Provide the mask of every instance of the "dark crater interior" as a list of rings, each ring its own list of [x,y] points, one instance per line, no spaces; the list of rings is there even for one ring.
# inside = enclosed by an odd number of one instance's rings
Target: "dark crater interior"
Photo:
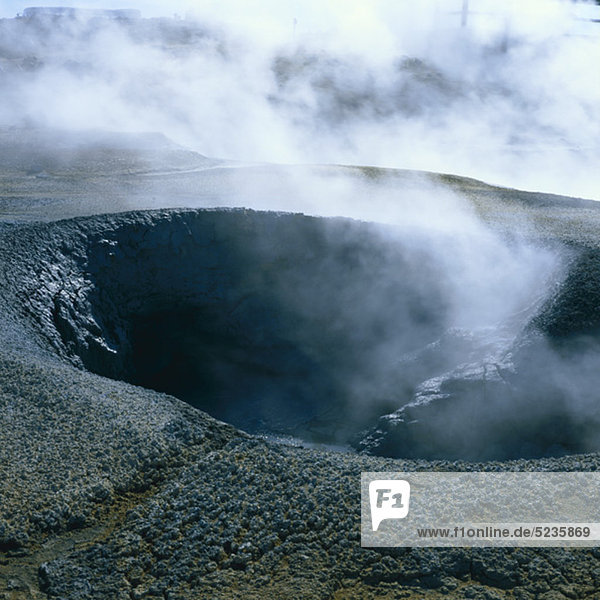
[[[62,355],[96,373],[169,393],[247,431],[290,434],[317,442],[344,443],[383,413],[394,409],[410,395],[420,372],[398,374],[395,358],[437,337],[442,333],[445,310],[443,284],[435,285],[437,265],[424,253],[404,251],[401,243],[390,243],[381,227],[342,219],[326,220],[299,215],[233,210],[144,213],[115,217],[80,219],[59,252],[59,283],[32,292],[30,302],[50,303],[52,341]]]
[[[474,340],[451,328],[448,279],[426,236],[399,234],[382,226],[343,219],[322,219],[300,215],[217,209],[156,211],[76,219],[32,228],[38,240],[27,240],[53,257],[37,268],[35,284],[23,285],[22,297],[56,351],[70,361],[97,374],[168,393],[248,432],[298,436],[308,442],[351,445],[364,452],[394,457],[494,459],[556,455],[584,451],[597,446],[599,416],[595,400],[599,354],[577,336],[582,324],[598,320],[584,282],[596,276],[597,253],[581,253],[559,293],[547,303],[501,357],[488,358],[490,340]]]

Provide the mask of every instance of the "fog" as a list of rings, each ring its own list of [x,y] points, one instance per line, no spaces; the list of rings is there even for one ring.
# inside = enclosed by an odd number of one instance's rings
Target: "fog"
[[[424,326],[408,301],[379,341],[369,332],[369,348],[354,339],[353,354],[359,348],[364,371],[348,377],[348,397],[357,412],[376,395],[388,395],[394,407],[408,403],[417,384],[433,379],[504,361],[517,342],[529,347],[528,326],[559,290],[574,251],[532,241],[533,224],[518,218],[510,235],[488,226],[467,197],[415,173],[396,177],[378,171],[342,168],[336,165],[364,165],[457,174],[513,188],[600,199],[597,170],[600,157],[600,80],[596,75],[600,57],[598,10],[595,4],[538,0],[508,2],[447,0],[366,2],[341,0],[326,2],[213,2],[172,4],[175,15],[160,19],[161,3],[129,3],[150,18],[123,20],[82,13],[69,18],[3,20],[0,25],[0,127],[75,132],[83,139],[91,132],[159,132],[180,146],[227,162],[212,167],[216,187],[208,194],[201,188],[179,201],[163,183],[151,188],[152,202],[133,201],[125,208],[228,205],[329,216],[341,216],[384,224],[374,245],[389,244],[390,256],[402,255],[401,273],[387,260],[381,277],[417,282],[416,296],[432,293],[443,297],[443,333],[439,339],[417,339]],[[597,416],[594,404],[583,400],[596,386],[596,353],[585,347],[582,367],[575,369],[580,350],[562,354],[549,343],[540,342],[535,378],[545,379],[550,364],[555,382],[538,387],[528,379],[519,383],[528,399],[525,438],[536,435],[536,419],[542,422],[549,386],[558,394],[561,413],[575,414],[578,423]],[[320,305],[340,301],[341,322],[356,324],[381,310],[382,298],[369,299],[349,277],[338,297],[302,297],[300,283],[278,291],[291,306],[300,302],[326,315]],[[448,427],[440,453],[460,454],[463,450],[450,447],[464,427],[464,415],[491,416],[481,407],[473,414],[470,394],[438,428]],[[504,389],[495,419],[504,423],[517,409],[514,398]],[[322,270],[305,274],[314,283],[335,281],[325,258]],[[471,444],[486,444],[488,439],[471,434]],[[88,7],[117,7],[108,3],[79,3]],[[574,372],[582,383],[570,390]],[[271,168],[268,164],[302,166]]]
[[[595,74],[600,54],[599,25],[588,20],[598,16],[598,7],[581,3],[538,0],[499,3],[486,0],[470,0],[468,13],[462,14],[462,0],[391,1],[263,2],[204,2],[172,5],[178,21],[147,20],[131,27],[83,17],[22,34],[20,28],[3,28],[1,42],[3,97],[0,109],[0,124],[51,125],[60,128],[159,131],[179,143],[210,156],[250,162],[364,164],[457,173],[509,186],[592,198],[599,197],[595,169],[600,153],[599,81]],[[128,3],[148,17],[165,10],[160,3]],[[16,76],[9,65],[11,56],[29,59]]]

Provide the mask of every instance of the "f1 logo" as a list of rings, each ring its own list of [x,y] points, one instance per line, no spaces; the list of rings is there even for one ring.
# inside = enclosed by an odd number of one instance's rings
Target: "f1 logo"
[[[404,480],[376,480],[369,483],[369,496],[373,531],[377,531],[381,522],[385,519],[401,519],[406,517],[409,511],[410,489],[410,485],[408,481]]]

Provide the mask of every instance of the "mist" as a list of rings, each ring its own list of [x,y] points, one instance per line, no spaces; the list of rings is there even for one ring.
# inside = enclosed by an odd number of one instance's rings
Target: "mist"
[[[0,40],[2,95],[0,123],[7,125],[49,126],[74,130],[160,131],[176,142],[209,156],[247,162],[360,164],[461,174],[508,186],[592,198],[599,197],[595,169],[599,157],[600,119],[595,108],[600,100],[600,83],[594,75],[600,56],[597,27],[588,20],[597,16],[597,7],[580,3],[534,0],[525,3],[472,0],[463,26],[462,1],[374,2],[234,2],[178,3],[169,19],[145,19],[132,25],[83,17],[28,28],[25,36],[20,27],[3,24]],[[132,3],[146,15],[156,15],[158,3]]]

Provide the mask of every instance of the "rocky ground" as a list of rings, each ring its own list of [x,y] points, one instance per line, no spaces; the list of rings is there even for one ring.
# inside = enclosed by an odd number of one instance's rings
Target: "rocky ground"
[[[25,133],[4,135],[0,181],[0,437],[0,597],[11,600],[35,598],[89,599],[162,598],[422,598],[525,599],[600,598],[600,552],[596,549],[362,549],[360,545],[360,471],[463,470],[597,470],[600,464],[598,453],[478,463],[461,461],[392,459],[275,443],[240,431],[167,394],[134,385],[136,374],[126,359],[131,345],[131,312],[155,315],[165,308],[165,298],[191,299],[186,277],[175,277],[177,263],[197,282],[200,276],[184,255],[194,249],[181,241],[187,226],[191,240],[254,239],[249,260],[275,252],[256,232],[272,233],[281,245],[298,226],[313,237],[322,234],[321,219],[247,211],[201,211],[217,198],[225,205],[239,205],[239,180],[246,177],[252,195],[267,181],[274,190],[282,181],[290,186],[292,168],[244,167],[237,170],[160,145],[153,149],[154,175],[143,170],[139,152],[124,155],[112,140],[92,163],[67,159],[35,169],[8,159]],[[552,315],[570,315],[565,298],[582,307],[582,298],[595,298],[594,277],[582,277],[592,288],[580,290],[582,264],[593,264],[600,225],[595,203],[495,188],[455,177],[340,167],[314,170],[327,183],[333,171],[360,180],[415,186],[415,180],[461,192],[479,216],[506,234],[525,222],[529,238],[573,250],[576,267]],[[371,233],[368,226],[341,220],[325,231],[352,231],[353,241]],[[159,244],[162,256],[178,247],[182,253],[163,266],[151,253]],[[258,308],[252,305],[236,325],[254,323]],[[560,322],[542,314],[540,327],[553,332]],[[243,295],[257,282],[237,279],[236,293]],[[171,292],[152,295],[152,285],[159,280]],[[136,264],[146,269],[128,282],[125,275]],[[109,162],[119,156],[123,170],[114,174]],[[224,288],[206,286],[220,302]],[[136,253],[127,259],[131,239],[136,239]],[[196,265],[203,274],[212,265]],[[286,258],[279,246],[275,258]],[[596,303],[585,314],[595,316]]]

